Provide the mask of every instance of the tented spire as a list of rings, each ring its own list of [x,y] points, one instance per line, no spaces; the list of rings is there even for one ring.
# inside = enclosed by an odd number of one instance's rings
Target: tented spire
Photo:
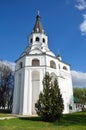
[[[35,33],[44,33],[44,30],[40,20],[41,18],[39,11],[38,12],[38,13],[36,17],[36,23],[35,24],[32,32]]]

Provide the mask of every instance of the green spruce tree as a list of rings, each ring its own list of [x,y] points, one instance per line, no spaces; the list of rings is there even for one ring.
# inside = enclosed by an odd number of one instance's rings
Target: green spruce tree
[[[56,78],[54,81],[53,81],[50,75],[48,74],[50,73],[46,73],[44,78],[43,81],[43,92],[40,93],[39,98],[39,99],[35,105],[36,111],[38,115],[42,117],[45,121],[49,121],[54,122],[52,121],[60,120],[60,118],[61,118],[64,107],[63,102],[62,95],[61,95],[57,80]]]

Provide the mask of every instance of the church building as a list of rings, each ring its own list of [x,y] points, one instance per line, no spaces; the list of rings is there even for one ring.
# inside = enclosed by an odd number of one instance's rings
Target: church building
[[[13,108],[12,113],[26,115],[36,115],[35,107],[35,103],[36,103],[39,97],[39,94],[42,90],[43,92],[43,86],[42,82],[46,72],[49,72],[50,75],[55,78],[55,76],[58,80],[58,82],[63,99],[64,103],[64,112],[62,113],[68,113],[71,111],[73,104],[73,91],[71,75],[70,69],[70,65],[62,61],[62,58],[59,53],[58,56],[54,56],[56,55],[49,49],[48,44],[48,36],[47,36],[43,27],[41,23],[41,18],[39,14],[39,12],[36,17],[36,21],[32,31],[28,39],[28,44],[25,50],[24,51],[16,61],[15,76],[14,97],[13,95]]]

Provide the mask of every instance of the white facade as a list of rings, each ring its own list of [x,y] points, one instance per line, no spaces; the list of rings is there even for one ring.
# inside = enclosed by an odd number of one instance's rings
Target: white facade
[[[73,106],[73,93],[72,82],[71,77],[70,68],[69,64],[64,63],[62,60],[60,55],[58,55],[58,57],[55,56],[53,52],[52,53],[48,47],[48,38],[45,33],[40,21],[40,17],[41,16],[37,15],[35,25],[31,34],[29,37],[28,41],[28,45],[25,50],[21,55],[19,59],[16,62],[15,81],[14,93],[13,104],[13,113],[27,115],[35,115],[36,113],[35,108],[35,104],[39,97],[39,93],[43,90],[43,87],[42,82],[46,72],[48,72],[53,76],[57,77],[58,79],[59,86],[61,91],[64,102],[64,113],[70,113],[69,106]]]

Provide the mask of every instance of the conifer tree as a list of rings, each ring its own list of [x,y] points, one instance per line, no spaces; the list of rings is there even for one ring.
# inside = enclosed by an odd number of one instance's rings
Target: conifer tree
[[[45,121],[49,121],[54,122],[52,121],[60,120],[60,118],[61,118],[64,107],[63,102],[62,95],[61,95],[57,80],[58,79],[52,80],[52,79],[50,75],[48,74],[50,73],[46,73],[44,78],[43,81],[43,92],[40,93],[39,98],[39,99],[35,105],[36,111],[38,115],[42,117]]]

